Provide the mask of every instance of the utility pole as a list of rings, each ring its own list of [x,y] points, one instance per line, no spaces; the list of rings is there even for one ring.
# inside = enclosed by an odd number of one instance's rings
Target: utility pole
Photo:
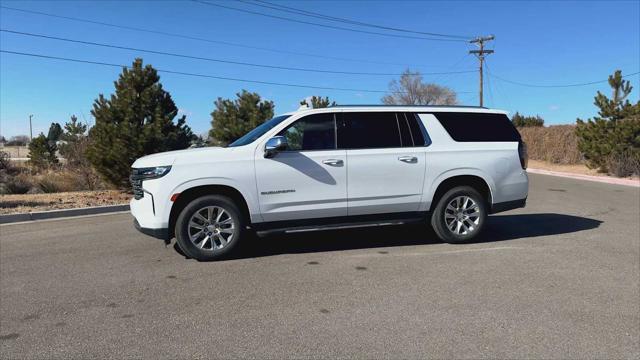
[[[495,39],[495,35],[489,35],[491,36],[478,37],[470,41],[470,43],[474,43],[479,46],[479,50],[473,50],[469,51],[470,54],[474,54],[479,60],[479,106],[482,107],[483,105],[483,64],[485,55],[488,54],[494,53],[494,50],[485,50],[484,47],[485,42],[490,41]]]
[[[29,115],[29,119],[30,131],[30,141],[31,141],[33,137],[32,128],[32,119],[33,115]]]

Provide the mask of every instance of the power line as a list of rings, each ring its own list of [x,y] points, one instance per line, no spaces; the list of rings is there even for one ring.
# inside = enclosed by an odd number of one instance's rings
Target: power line
[[[168,56],[184,58],[207,61],[245,66],[304,72],[325,73],[348,75],[388,76],[398,76],[402,73],[386,73],[364,72],[355,72],[331,70],[307,68],[301,68],[244,62],[187,55],[154,50],[136,48],[117,45],[93,42],[31,33],[4,29],[0,29],[0,32],[3,32],[20,35],[74,43],[110,48],[133,51],[143,52]],[[421,75],[438,75],[476,72],[472,70],[467,71],[422,73]]]
[[[442,37],[455,38],[464,40],[468,40],[472,38],[471,36],[466,36],[446,34],[435,33],[418,31],[375,24],[332,16],[309,11],[282,5],[260,0],[255,0],[251,2],[244,0],[236,0],[240,2],[252,5],[300,15],[348,24],[356,25],[400,32]]]
[[[266,17],[297,23],[339,30],[361,33],[383,36],[401,38],[436,41],[461,42],[465,42],[468,40],[458,39],[433,38],[405,35],[384,33],[348,28],[338,26],[330,25],[295,19],[269,14],[259,12],[246,9],[244,9],[198,0],[191,0],[191,1],[205,5],[227,9],[251,14]]]
[[[508,92],[504,92],[503,90],[500,82],[493,82],[494,86],[495,84],[495,89],[498,94],[499,95],[506,100],[507,105],[510,111],[514,111],[513,105],[508,94]],[[486,69],[488,74],[491,72],[489,64],[489,62],[485,62]]]
[[[608,82],[608,79],[604,80],[595,81],[582,83],[566,84],[551,85],[533,84],[529,84],[516,81],[509,80],[498,76],[494,74],[489,72],[487,68],[488,74],[496,79],[509,83],[520,86],[528,87],[541,88],[555,88],[576,87],[585,86]],[[640,74],[640,72],[636,72],[621,76],[624,78]]]
[[[156,69],[156,71],[171,74],[214,79],[268,85],[282,86],[287,87],[305,88],[322,90],[349,91],[373,93],[386,93],[390,92],[395,93],[402,93],[392,91],[350,88],[330,87],[318,86],[301,84],[283,83],[257,80],[245,79],[203,74],[178,71],[163,69]],[[49,55],[20,52],[0,49],[0,53],[4,53],[31,57],[67,61],[72,62],[106,66],[124,68],[132,68],[129,66],[104,62],[86,60],[53,56]],[[467,92],[458,92],[462,94]]]
[[[337,57],[321,54],[298,52],[272,48],[262,47],[211,39],[169,32],[116,24],[93,20],[54,14],[43,12],[16,8],[4,6],[0,6],[1,10],[2,9],[26,13],[34,15],[43,16],[71,21],[86,23],[108,27],[153,34],[196,41],[222,45],[283,54],[325,59],[349,62],[407,66],[426,67],[426,65],[422,65],[388,62],[365,59],[361,59]]]

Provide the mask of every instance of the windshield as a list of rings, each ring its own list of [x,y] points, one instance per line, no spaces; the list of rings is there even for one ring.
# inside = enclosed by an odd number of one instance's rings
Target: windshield
[[[249,144],[253,142],[270,130],[277,125],[289,117],[291,115],[281,115],[283,116],[278,116],[271,119],[258,126],[249,132],[232,143],[227,146],[229,147],[234,147],[241,146]]]

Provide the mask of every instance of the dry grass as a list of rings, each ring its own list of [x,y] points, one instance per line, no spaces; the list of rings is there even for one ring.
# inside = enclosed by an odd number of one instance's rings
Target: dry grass
[[[29,150],[27,146],[2,146],[4,147],[0,147],[0,151],[4,151],[4,152],[8,153],[10,158],[27,158],[29,154]]]
[[[131,198],[131,195],[121,191],[115,190],[102,190],[100,191],[66,192],[46,194],[28,194],[0,195],[0,214],[26,213],[28,212],[87,207],[98,206],[127,204]]]
[[[575,125],[556,125],[558,126],[540,127],[531,127],[517,128],[527,146],[529,159],[544,161],[555,164],[582,164],[583,160],[582,156],[578,149],[577,145],[578,139],[575,133]]]

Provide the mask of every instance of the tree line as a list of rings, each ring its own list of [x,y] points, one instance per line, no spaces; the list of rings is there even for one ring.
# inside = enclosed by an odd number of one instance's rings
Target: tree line
[[[138,157],[159,152],[182,149],[192,146],[205,146],[210,145],[225,146],[274,116],[275,103],[262,99],[258,93],[242,90],[232,99],[217,98],[214,102],[214,109],[211,115],[211,129],[208,133],[208,137],[196,136],[187,124],[185,115],[178,116],[178,109],[169,92],[164,89],[156,69],[137,57],[130,68],[124,68],[115,83],[114,93],[107,97],[102,94],[94,101],[91,113],[95,120],[95,125],[89,129],[74,116],[63,127],[58,123],[52,123],[47,135],[41,133],[29,142],[30,158],[29,163],[35,168],[43,169],[59,166],[58,153],[66,159],[66,165],[78,169],[94,170],[106,181],[112,185],[121,188],[127,188],[131,165]],[[418,104],[422,105],[437,104],[444,105],[457,103],[455,91],[435,84],[424,83],[419,73],[406,70],[397,81],[389,83],[390,93],[381,100],[386,104]],[[312,96],[301,101],[301,105],[313,108],[335,106],[336,102],[321,96]],[[399,92],[412,95],[408,97],[398,96]]]
[[[125,67],[114,84],[114,93],[108,96],[101,94],[94,101],[91,113],[95,120],[95,125],[89,129],[74,116],[63,126],[57,123],[52,123],[47,135],[41,133],[29,143],[31,165],[37,168],[58,166],[57,152],[66,159],[67,165],[80,169],[87,173],[94,171],[103,179],[114,186],[121,188],[127,188],[131,165],[138,157],[159,152],[182,149],[192,146],[227,145],[270,118],[274,116],[275,103],[264,99],[257,93],[241,89],[234,99],[216,98],[211,116],[211,129],[208,133],[208,137],[196,136],[187,124],[185,115],[178,116],[178,109],[169,92],[163,88],[157,70],[137,58],[129,69]],[[580,138],[580,148],[589,165],[607,171],[611,164],[611,157],[640,159],[639,145],[640,137],[640,103],[631,104],[627,98],[632,89],[629,82],[622,79],[622,74],[618,71],[608,79],[614,91],[614,97],[610,99],[598,92],[595,103],[601,110],[598,117],[584,121],[578,119],[576,132]],[[406,70],[400,77],[389,84],[389,93],[380,99],[383,104],[422,105],[454,105],[458,103],[457,95],[452,89],[435,84],[425,83],[419,73]],[[543,126],[545,121],[539,116],[526,116],[516,112],[511,119],[516,127]],[[301,101],[301,105],[318,108],[336,105],[329,97],[313,96]]]

